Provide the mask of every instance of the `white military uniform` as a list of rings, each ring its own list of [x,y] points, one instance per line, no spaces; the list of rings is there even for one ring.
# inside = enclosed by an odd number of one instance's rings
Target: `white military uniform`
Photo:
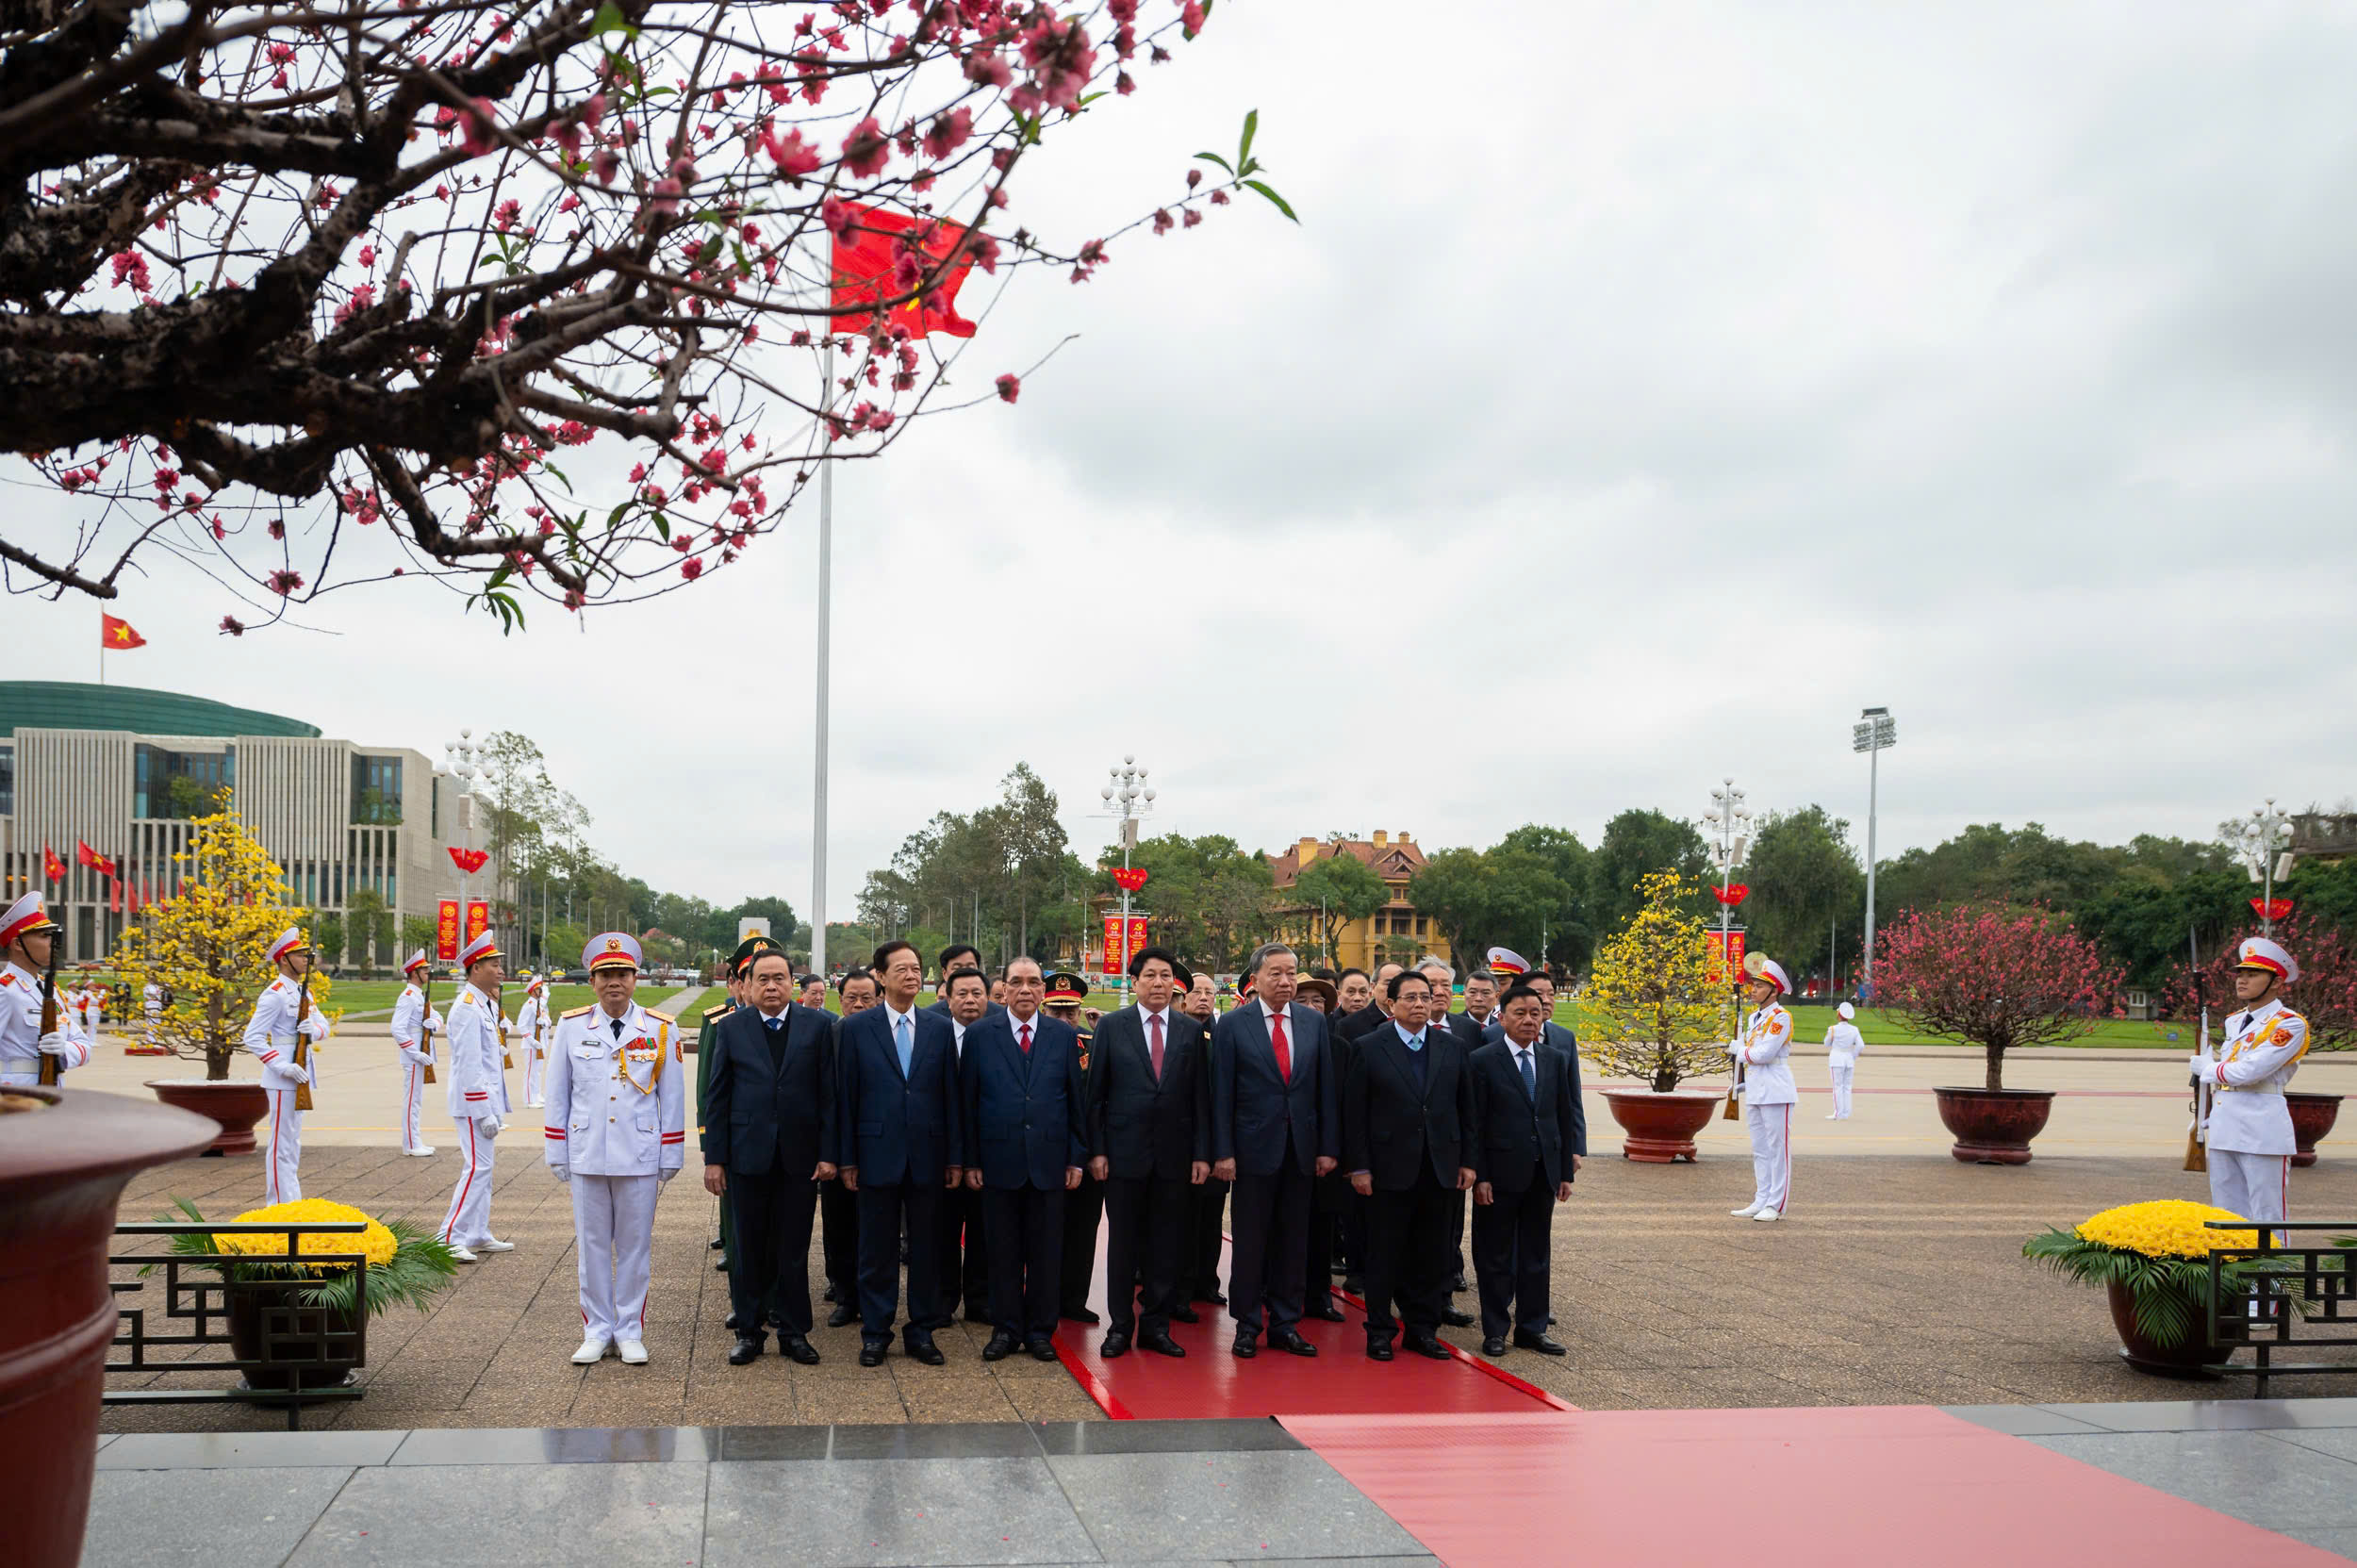
[[[2229,1016],[2218,1058],[2205,1068],[2215,1088],[2206,1142],[2213,1204],[2251,1220],[2281,1223],[2286,1219],[2289,1158],[2297,1149],[2284,1094],[2309,1044],[2308,1021],[2275,998],[2254,1009]]]
[[[88,1064],[90,1045],[73,1011],[58,998],[58,1031],[44,1037],[41,1031],[41,976],[11,963],[0,964],[0,1086],[36,1086],[42,1054],[56,1056],[60,1072]]]
[[[650,1284],[653,1224],[659,1186],[681,1168],[684,1155],[686,1077],[678,1026],[672,1017],[632,1002],[618,1020],[597,1005],[567,1013],[558,1024],[548,1077],[550,1113],[544,1119],[544,1158],[572,1193],[585,1358],[592,1342],[624,1345],[626,1360],[643,1360],[644,1311]]]
[[[523,1092],[526,1107],[541,1107],[544,1103],[548,1048],[557,1022],[549,1010],[544,983],[535,981],[528,989],[526,1000],[516,1015],[514,1027],[524,1042]]]
[[[163,993],[160,986],[153,982],[149,982],[142,987],[142,1012],[146,1028],[145,1046],[154,1047],[159,1044],[163,1009]]]
[[[1773,999],[1749,1015],[1732,1052],[1743,1065],[1742,1098],[1753,1153],[1755,1189],[1753,1204],[1736,1213],[1754,1218],[1782,1217],[1788,1203],[1790,1174],[1790,1120],[1798,1091],[1788,1064],[1793,1023],[1788,1011]]]
[[[1841,1017],[1827,1030],[1824,1042],[1828,1051],[1829,1074],[1835,1108],[1830,1119],[1848,1119],[1852,1114],[1852,1098],[1855,1062],[1865,1046],[1861,1033],[1851,1020]]]
[[[508,1250],[510,1246],[491,1236],[488,1220],[494,1161],[494,1140],[510,1110],[503,1065],[503,1023],[496,1003],[469,982],[452,1004],[445,1032],[449,1050],[448,1107],[458,1130],[462,1169],[441,1233],[443,1241],[469,1249]]]
[[[422,1142],[420,1118],[425,1072],[435,1062],[435,1041],[443,1029],[441,1015],[428,1007],[422,987],[414,982],[404,986],[391,1015],[390,1033],[402,1064],[404,1088],[402,1131],[404,1154],[428,1157],[437,1151]]]
[[[296,1065],[297,1014],[302,999],[300,982],[279,976],[261,994],[241,1036],[241,1046],[258,1059],[271,1109],[272,1128],[265,1167],[265,1206],[300,1199],[300,1135],[303,1114],[297,1105],[297,1088],[314,1081],[312,1067]],[[315,1006],[303,1021],[300,1032],[315,1045],[329,1035],[329,1022]]]

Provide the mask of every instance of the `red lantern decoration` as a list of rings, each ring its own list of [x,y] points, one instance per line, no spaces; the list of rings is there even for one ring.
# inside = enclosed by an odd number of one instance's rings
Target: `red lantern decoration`
[[[1126,891],[1135,892],[1141,889],[1148,880],[1148,871],[1142,867],[1122,867],[1111,869],[1111,875],[1117,885]]]
[[[486,864],[488,857],[487,851],[463,849],[454,846],[448,848],[448,852],[454,864],[462,872],[472,874],[478,871]]]
[[[1711,893],[1720,902],[1729,907],[1739,905],[1748,895],[1750,890],[1746,884],[1733,883],[1722,887],[1712,887]]]
[[[2294,909],[2294,900],[2283,898],[2270,900],[2255,897],[2249,900],[2250,907],[2266,920],[2271,921],[2284,919]]]

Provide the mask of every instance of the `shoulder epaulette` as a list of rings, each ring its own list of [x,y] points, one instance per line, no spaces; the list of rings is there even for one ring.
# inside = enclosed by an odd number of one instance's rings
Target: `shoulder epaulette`
[[[11,985],[16,982],[13,973],[0,973],[0,986],[7,986]]]
[[[733,1004],[722,1003],[704,1010],[701,1015],[704,1020],[709,1022],[725,1015],[733,1010]]]
[[[584,1015],[593,1011],[596,1004],[592,1003],[566,1012],[560,1015],[564,1018],[569,1018]]]
[[[675,1015],[652,1009],[642,1009],[646,1015],[668,1024],[676,1023]]]

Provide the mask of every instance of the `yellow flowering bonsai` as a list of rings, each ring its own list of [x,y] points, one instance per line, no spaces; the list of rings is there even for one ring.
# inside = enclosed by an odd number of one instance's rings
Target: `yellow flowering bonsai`
[[[1644,875],[1638,887],[1643,901],[1628,922],[1598,949],[1589,982],[1575,1002],[1583,1048],[1607,1076],[1641,1079],[1658,1093],[1673,1090],[1678,1081],[1722,1067],[1732,1021],[1732,994],[1725,985],[1712,983],[1715,947],[1707,925],[1689,907],[1696,886],[1673,869]]]

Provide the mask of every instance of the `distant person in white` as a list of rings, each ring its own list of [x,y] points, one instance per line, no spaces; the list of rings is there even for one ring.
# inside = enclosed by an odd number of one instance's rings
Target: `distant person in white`
[[[1854,1007],[1845,1000],[1837,1007],[1837,1021],[1828,1029],[1824,1042],[1828,1051],[1830,1078],[1835,1109],[1826,1119],[1849,1119],[1852,1114],[1852,1099],[1854,1065],[1865,1047],[1862,1035],[1854,1024]]]

